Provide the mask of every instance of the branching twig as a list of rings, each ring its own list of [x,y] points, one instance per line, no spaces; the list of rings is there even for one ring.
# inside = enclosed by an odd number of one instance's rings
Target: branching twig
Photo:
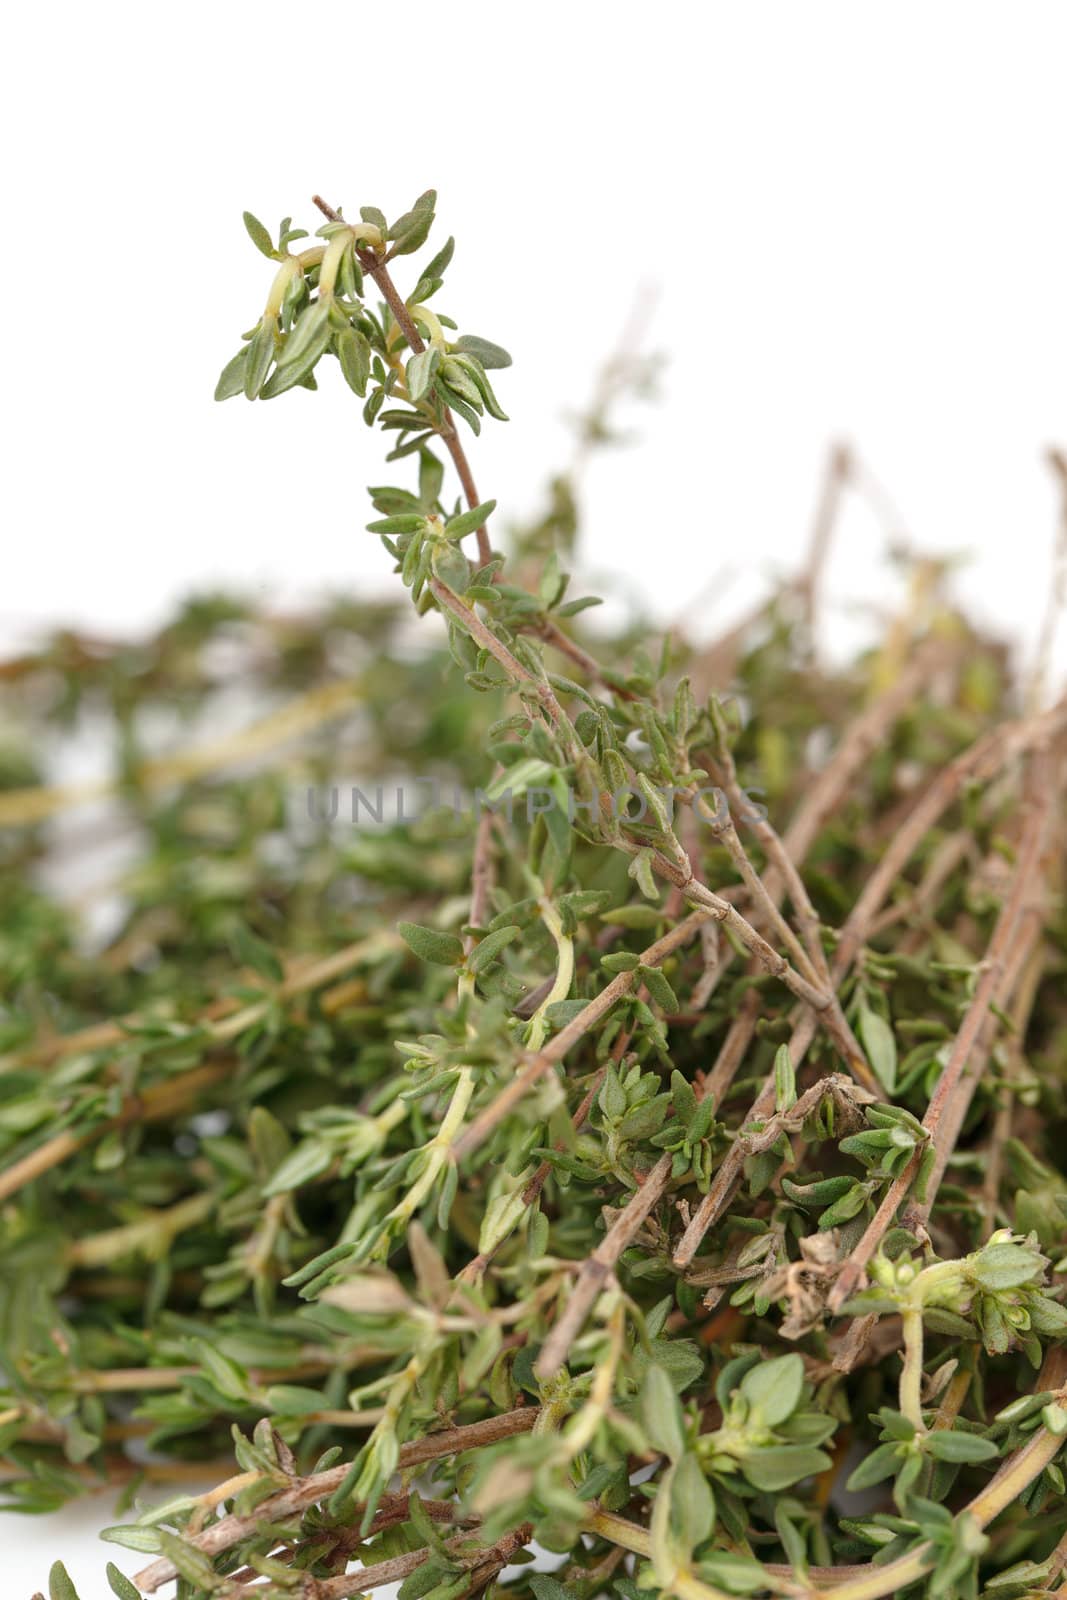
[[[582,1265],[564,1311],[557,1321],[544,1345],[535,1365],[536,1374],[543,1381],[552,1378],[566,1361],[569,1350],[597,1299],[610,1282],[619,1259],[664,1193],[671,1174],[672,1157],[666,1154],[656,1163],[632,1198],[618,1214],[604,1238]]]
[[[453,1147],[457,1161],[477,1149],[544,1073],[563,1059],[568,1052],[612,1007],[632,987],[636,973],[628,970],[618,974],[585,1008],[556,1034],[543,1049],[528,1061],[500,1094],[474,1118]],[[693,913],[643,952],[639,961],[646,966],[657,966],[670,954],[693,938],[706,918],[706,913],[699,911]]]
[[[1050,782],[1045,783],[1032,803],[1026,821],[1010,894],[1001,909],[982,967],[982,975],[923,1118],[923,1127],[934,1144],[936,1165],[930,1181],[934,1191],[962,1122],[962,1111],[949,1112],[961,1078],[1004,977],[1005,971],[1032,888],[1035,869],[1040,865],[1045,835],[1058,789]],[[891,1184],[859,1243],[853,1247],[829,1298],[830,1310],[838,1311],[855,1289],[916,1176],[924,1154],[919,1147],[902,1172]],[[1044,776],[1048,780],[1048,767],[1043,765]]]
[[[350,1469],[347,1463],[297,1481],[293,1486],[259,1503],[249,1515],[230,1514],[213,1524],[190,1541],[205,1554],[213,1556],[225,1552],[257,1532],[262,1525],[284,1522],[330,1497],[343,1483]],[[433,1433],[401,1447],[398,1466],[403,1470],[470,1449],[483,1448],[532,1429],[540,1412],[533,1406],[499,1414],[484,1421]],[[134,1579],[138,1587],[149,1594],[177,1575],[172,1563],[162,1558],[145,1568]]]

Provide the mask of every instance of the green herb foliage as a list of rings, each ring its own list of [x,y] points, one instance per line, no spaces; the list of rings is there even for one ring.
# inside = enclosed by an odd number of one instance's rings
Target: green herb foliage
[[[940,563],[904,557],[912,596],[879,645],[843,670],[822,663],[817,590],[828,525],[817,529],[812,561],[742,627],[709,644],[647,626],[589,632],[571,582],[581,462],[612,437],[614,403],[650,383],[650,363],[626,349],[608,367],[541,518],[517,529],[476,487],[467,449],[486,421],[502,421],[508,354],[438,308],[454,242],[423,259],[436,199],[430,191],[393,223],[371,206],[353,224],[327,205],[319,233],[243,220],[273,272],[264,309],[219,377],[216,397],[270,400],[296,389],[353,390],[395,469],[371,490],[367,520],[399,576],[397,602],[347,598],[308,616],[269,616],[233,598],[198,598],[151,640],[129,646],[63,633],[2,669],[0,1044],[0,1438],[6,1506],[40,1513],[108,1483],[125,1496],[106,1580],[125,1599],[175,1580],[180,1600],[328,1600],[399,1582],[401,1600],[455,1600],[490,1589],[524,1600],[918,1595],[1011,1597],[1061,1592],[1067,1537],[1061,1446],[1067,1434],[1064,917],[1062,895],[1066,705],[1016,682],[1002,648],[950,607]],[[93,938],[59,883],[91,854],[94,827],[121,833],[120,920]],[[330,798],[402,773],[482,798],[355,826]],[[51,744],[83,729],[107,730],[118,764],[99,792],[48,786]],[[353,520],[345,469],[308,462],[309,510]],[[681,476],[651,537],[692,537],[700,493]],[[258,721],[219,739],[236,680],[259,702]],[[863,481],[848,453],[834,453],[825,506]],[[47,1580],[53,1600],[77,1597],[60,1561]],[[178,755],[158,744],[163,717],[182,722]],[[105,793],[104,822],[82,813]]]

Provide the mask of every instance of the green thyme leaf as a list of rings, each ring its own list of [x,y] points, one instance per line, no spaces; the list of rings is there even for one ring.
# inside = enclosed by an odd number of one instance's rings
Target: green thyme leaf
[[[449,966],[458,965],[463,959],[463,944],[458,937],[412,923],[403,921],[397,924],[397,929],[406,944],[422,961]]]

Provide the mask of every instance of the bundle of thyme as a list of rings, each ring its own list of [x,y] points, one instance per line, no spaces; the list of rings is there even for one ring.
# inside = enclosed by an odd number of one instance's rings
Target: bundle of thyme
[[[521,1600],[768,1595],[799,1600],[1067,1594],[1064,1083],[1067,1078],[1063,802],[1067,703],[1015,678],[1006,651],[950,607],[938,561],[911,559],[911,598],[879,644],[844,671],[820,663],[818,592],[832,518],[856,464],[835,452],[809,565],[742,626],[700,647],[678,630],[588,634],[565,569],[577,527],[573,472],[556,478],[546,514],[499,555],[463,440],[503,413],[490,377],[509,357],[432,307],[453,254],[451,239],[401,291],[393,264],[423,248],[435,214],[432,192],[392,224],[371,206],[352,224],[326,204],[318,238],[244,218],[273,275],[263,313],[219,378],[218,397],[274,398],[337,362],[402,481],[371,488],[371,521],[426,627],[413,638],[407,606],[351,600],[309,617],[268,615],[226,598],[193,602],[151,641],[129,646],[67,633],[3,668],[0,1151],[0,1444],[6,1505],[40,1513],[97,1487],[122,1488],[128,1519],[104,1536],[138,1557],[106,1570],[121,1600],[176,1582],[181,1600],[335,1600],[400,1582],[400,1600],[457,1600],[489,1590]],[[125,851],[118,928],[87,944],[84,906],[54,889],[117,829]],[[115,778],[93,787],[47,784],[48,749],[86,724],[115,742]],[[647,375],[624,354],[582,425],[582,449],[604,437],[611,390]],[[382,786],[400,774],[437,802],[382,815]],[[236,683],[260,699],[259,717],[220,737]],[[347,485],[316,481],[319,513],[355,519]],[[660,537],[687,537],[685,514],[666,505]],[[179,755],[157,750],[178,720],[187,729]],[[112,808],[89,826],[78,807],[104,796]],[[51,1600],[77,1594],[57,1560]]]

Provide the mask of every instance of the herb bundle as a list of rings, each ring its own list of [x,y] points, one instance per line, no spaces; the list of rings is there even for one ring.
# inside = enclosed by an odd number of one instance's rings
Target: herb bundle
[[[414,642],[408,604],[348,601],[310,617],[264,615],[227,598],[194,602],[152,640],[132,647],[66,634],[0,670],[10,738],[3,754],[0,1129],[0,1442],[6,1505],[45,1512],[94,1487],[122,1486],[130,1518],[104,1536],[142,1557],[107,1572],[123,1600],[176,1581],[180,1600],[332,1600],[400,1582],[401,1600],[456,1600],[491,1589],[519,1600],[770,1595],[797,1600],[1067,1594],[1067,1352],[1061,1257],[1067,1252],[1064,765],[1067,704],[1015,680],[1004,650],[949,606],[939,562],[909,558],[911,599],[879,645],[846,670],[828,670],[817,654],[819,580],[837,500],[858,475],[848,453],[834,453],[809,565],[742,626],[708,646],[650,628],[589,636],[565,568],[577,530],[573,472],[556,478],[545,515],[498,554],[463,441],[503,414],[491,378],[510,358],[433,308],[454,248],[450,239],[402,295],[393,263],[422,250],[435,215],[432,192],[392,224],[371,206],[352,224],[326,204],[319,236],[244,220],[273,273],[264,312],[221,375],[216,396],[272,399],[337,363],[405,482],[371,488],[372,520],[417,613],[435,613]],[[74,910],[46,887],[60,851],[87,853],[100,837],[54,820],[104,794],[126,844],[121,928],[87,949]],[[77,725],[105,720],[117,750],[114,780],[96,787],[48,786],[36,753]],[[648,374],[624,352],[580,425],[582,449],[607,437],[612,394]],[[269,709],[229,738],[207,739],[240,679]],[[383,813],[380,787],[401,773],[433,796],[415,815]],[[356,787],[374,826],[352,826],[337,798]],[[177,716],[189,730],[180,755],[152,749]],[[76,1595],[57,1561],[52,1600]]]

